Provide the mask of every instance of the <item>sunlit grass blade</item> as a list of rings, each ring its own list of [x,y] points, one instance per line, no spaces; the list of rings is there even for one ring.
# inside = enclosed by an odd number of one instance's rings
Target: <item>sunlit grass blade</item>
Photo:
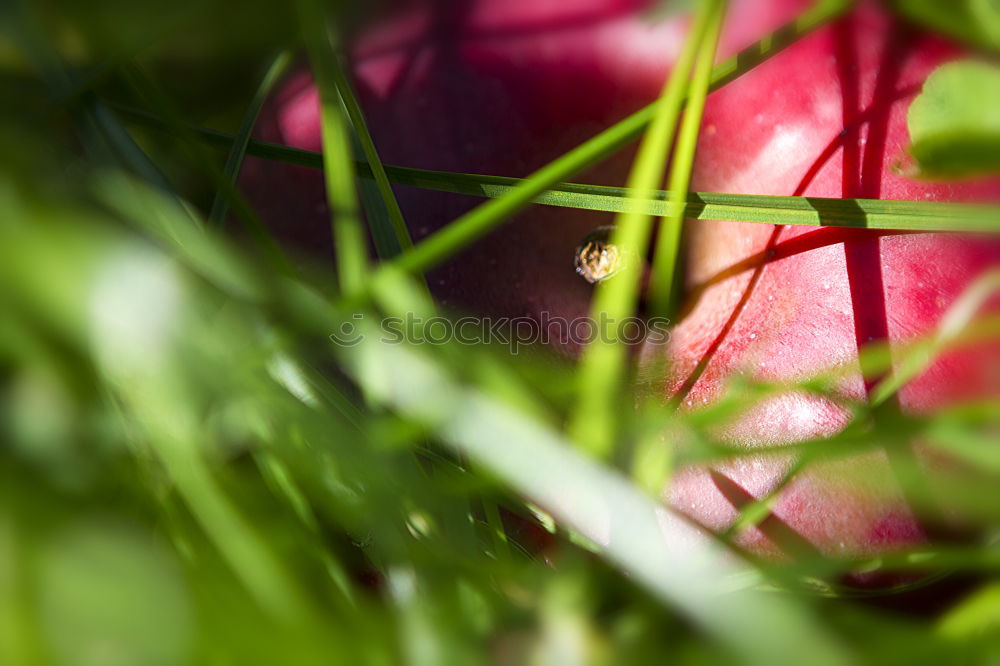
[[[700,4],[680,55],[664,87],[656,112],[640,145],[628,182],[628,199],[649,200],[661,183],[683,104],[687,98],[688,78],[719,0],[707,0]],[[578,371],[578,400],[568,426],[569,436],[593,456],[604,457],[611,453],[615,431],[613,417],[619,408],[613,397],[618,395],[625,377],[627,350],[617,339],[608,339],[602,333],[585,350]],[[591,306],[592,321],[609,321],[612,338],[623,321],[634,314],[637,305],[645,258],[652,233],[652,218],[642,211],[632,209],[627,202],[625,210],[616,217],[610,244],[622,249],[624,259],[614,278],[598,285]]]
[[[1000,583],[994,581],[974,592],[938,620],[936,629],[942,635],[952,639],[960,639],[988,635],[993,632],[1000,622]]]
[[[683,215],[688,219],[703,221],[720,221],[819,227],[823,226],[864,229],[931,232],[936,231],[955,231],[989,233],[1000,233],[1000,207],[990,205],[862,199],[754,195],[700,192],[687,192]],[[646,200],[630,198],[627,188],[585,184],[561,183],[535,197],[533,204],[618,213],[631,209],[656,217],[671,215],[676,205],[669,202],[671,191],[657,190]],[[448,192],[494,198],[503,196],[522,181],[517,178],[421,170],[387,165],[386,171],[393,183]],[[316,164],[316,160],[300,155],[281,155],[301,165]],[[271,145],[261,147],[261,152],[273,156]]]
[[[292,57],[290,52],[282,52],[272,62],[266,71],[245,113],[231,145],[229,154],[222,173],[227,180],[235,186],[258,115],[265,101],[276,83],[287,70],[291,63]],[[216,194],[208,219],[211,226],[217,227],[223,224],[229,208],[227,197],[221,191]]]
[[[727,3],[723,0],[713,6],[706,34],[700,45],[688,94],[688,99],[678,136],[677,144],[671,163],[668,185],[670,214],[663,219],[658,232],[651,271],[649,294],[649,312],[655,316],[668,316],[672,313],[671,302],[675,296],[675,276],[680,247],[685,204],[694,163],[694,159],[709,82],[725,15]]]
[[[338,275],[342,292],[347,296],[358,295],[364,288],[368,266],[368,252],[366,238],[362,224],[355,180],[355,170],[344,104],[336,82],[336,68],[333,59],[337,57],[333,42],[333,35],[324,4],[315,0],[299,0],[298,7],[301,27],[310,58],[320,101],[320,116],[327,197],[331,218]]]

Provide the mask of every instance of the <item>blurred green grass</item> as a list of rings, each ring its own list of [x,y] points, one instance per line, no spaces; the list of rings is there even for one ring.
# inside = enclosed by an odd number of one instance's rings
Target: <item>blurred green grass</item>
[[[717,426],[779,391],[798,390],[831,397],[836,372],[788,386],[736,383],[718,404],[683,416],[621,394],[615,439],[623,444],[607,465],[586,458],[560,431],[574,404],[574,368],[539,354],[510,355],[504,348],[381,344],[375,331],[358,347],[336,347],[327,336],[344,323],[435,309],[417,282],[389,264],[376,270],[362,297],[341,294],[330,272],[301,276],[275,269],[274,257],[206,225],[227,153],[202,146],[194,157],[185,137],[126,128],[105,100],[134,103],[142,96],[123,69],[138,64],[174,108],[155,108],[163,119],[236,131],[274,53],[302,47],[294,10],[271,3],[182,2],[162,7],[104,1],[8,5],[0,57],[0,90],[10,102],[0,112],[0,434],[0,662],[9,664],[344,663],[630,663],[634,662],[987,663],[1000,659],[1000,604],[996,592],[1000,470],[994,453],[1000,413],[994,402],[867,423],[868,405],[855,405],[857,424],[831,439],[782,448],[769,454],[801,453],[801,466],[901,445],[901,431],[960,458],[967,466],[926,479],[910,455],[910,496],[950,495],[972,538],[860,563],[817,556],[790,565],[740,559],[719,543],[687,550],[660,538],[663,510],[649,493],[675,465],[743,455],[717,441]],[[918,571],[921,583],[945,577],[946,589],[927,611],[904,613],[890,601],[864,601],[828,582],[842,572],[890,567]],[[656,460],[662,432],[677,433],[686,445]],[[873,350],[862,362],[873,374],[891,362],[885,350]],[[990,322],[964,323],[964,334],[997,335]],[[540,506],[557,525],[553,536],[531,517]],[[741,526],[759,520],[766,503],[746,509]],[[658,472],[633,482],[623,470],[647,471],[654,462]],[[961,336],[929,341],[931,355]],[[499,224],[513,209],[494,208]]]

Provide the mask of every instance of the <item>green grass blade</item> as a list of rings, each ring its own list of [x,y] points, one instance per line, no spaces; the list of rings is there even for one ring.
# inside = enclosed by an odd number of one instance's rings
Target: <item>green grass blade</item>
[[[381,230],[383,235],[393,235],[399,250],[409,249],[413,244],[394,193],[365,121],[364,116],[339,54],[331,54],[331,73],[353,128],[363,156],[375,181],[377,190],[381,198],[390,228]],[[377,234],[374,227],[372,233]]]
[[[300,0],[298,5],[302,28],[307,46],[320,100],[324,166],[327,194],[333,232],[338,275],[342,292],[349,296],[359,294],[364,288],[368,262],[368,252],[355,183],[355,171],[348,127],[345,117],[342,99],[337,87],[333,59],[337,56],[331,42],[332,36],[323,4],[315,0]]]
[[[83,130],[91,135],[89,140],[102,144],[115,161],[126,169],[166,192],[175,192],[174,188],[163,173],[128,133],[120,123],[113,111],[96,98],[83,99],[81,113]]]
[[[1000,233],[1000,206],[883,200],[729,194],[697,192],[686,194],[685,217],[702,221],[720,221],[819,227],[824,226],[848,228],[928,232],[943,231]],[[584,184],[561,183],[537,195],[531,202],[540,205],[619,213],[627,208],[662,217],[671,214],[670,191],[656,190],[645,200],[630,198],[627,188]],[[522,183],[523,179],[497,176],[437,171],[385,165],[386,174],[393,184],[489,198],[503,197]],[[323,154],[267,142],[251,141],[247,151],[249,155],[313,169],[323,169]],[[132,121],[161,129],[164,123],[153,114],[125,105],[107,104]],[[207,128],[191,128],[206,142],[223,146],[232,144],[233,135]],[[360,179],[372,179],[366,164],[358,162],[356,166]]]
[[[228,182],[235,186],[259,112],[275,84],[287,70],[293,58],[289,52],[282,52],[272,61],[260,83],[244,115],[238,130],[233,140],[223,173]],[[209,216],[209,224],[215,228],[223,224],[229,208],[227,198],[221,190],[216,195]]]
[[[368,168],[365,174],[359,172],[367,167],[367,161],[358,161],[355,167],[359,170],[358,177],[358,191],[361,204],[372,240],[376,255],[383,260],[398,256],[402,249],[390,222],[387,209],[378,187]],[[356,156],[364,154],[356,132],[351,132],[351,142]]]
[[[668,182],[670,214],[663,220],[657,238],[650,283],[650,313],[655,316],[666,316],[672,314],[671,302],[674,297],[676,268],[679,252],[686,196],[690,181],[710,77],[725,16],[726,1],[715,2],[706,35],[700,46],[694,72],[690,86],[686,108],[673,158]]]
[[[592,455],[603,458],[610,454],[614,443],[614,416],[618,408],[613,396],[618,394],[625,377],[626,348],[615,340],[600,336],[586,348],[578,370],[578,399],[568,427],[570,437]],[[679,116],[687,95],[688,79],[714,8],[714,3],[710,1],[700,5],[680,56],[663,90],[655,115],[641,144],[628,183],[629,199],[647,200],[661,183]],[[643,268],[641,258],[645,257],[652,231],[652,221],[649,215],[626,204],[626,210],[617,216],[611,242],[630,256],[614,279],[599,284],[591,306],[591,318],[600,322],[604,316],[613,326],[631,316],[635,312]]]
[[[960,231],[986,233],[1000,233],[1000,207],[988,205],[861,199],[755,195],[699,192],[688,192],[684,204],[686,218],[702,221],[719,221],[800,226],[931,232],[938,231]],[[658,189],[646,200],[629,199],[627,188],[582,184],[564,183],[542,193],[533,200],[534,204],[618,213],[631,209],[653,216],[668,216],[677,204],[670,204],[671,192]],[[391,182],[404,185],[490,198],[502,197],[522,181],[506,177],[430,171],[391,166],[386,166]],[[272,155],[268,146],[261,151]]]

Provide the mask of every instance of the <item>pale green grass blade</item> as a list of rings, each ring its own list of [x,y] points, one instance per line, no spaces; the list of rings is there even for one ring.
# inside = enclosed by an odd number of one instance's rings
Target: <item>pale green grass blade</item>
[[[598,546],[601,556],[628,574],[629,580],[695,622],[699,627],[736,651],[747,663],[773,664],[790,655],[809,654],[814,663],[833,664],[846,663],[846,655],[816,623],[809,611],[788,598],[742,590],[733,580],[739,569],[723,558],[688,525],[615,473],[581,455],[557,433],[460,382],[411,347],[380,342],[377,328],[371,329],[361,344],[344,354],[350,373],[382,403],[433,429],[450,446],[466,454],[519,493]],[[763,631],[767,626],[782,626],[781,633]]]
[[[938,620],[936,630],[942,635],[954,640],[985,636],[995,632],[1000,623],[1000,583],[994,581],[971,594]]]

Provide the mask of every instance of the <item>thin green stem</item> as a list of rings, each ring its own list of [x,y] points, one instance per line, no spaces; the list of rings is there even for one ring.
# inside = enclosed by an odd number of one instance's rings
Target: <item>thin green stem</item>
[[[571,438],[592,455],[605,458],[613,447],[616,405],[614,399],[623,380],[627,359],[625,347],[617,342],[615,335],[605,336],[602,324],[601,332],[585,351],[578,370],[578,400],[567,429]],[[680,56],[662,92],[656,113],[640,146],[628,183],[630,198],[648,199],[661,182],[680,113],[687,95],[688,78],[714,9],[714,2],[705,2],[700,6]],[[591,309],[592,320],[596,322],[610,321],[612,329],[634,313],[637,301],[645,256],[652,230],[651,217],[640,209],[629,206],[617,217],[611,243],[622,249],[626,258],[616,278],[598,285]]]
[[[320,99],[320,117],[327,196],[330,211],[338,276],[342,292],[349,297],[361,293],[365,285],[368,268],[368,251],[355,184],[355,172],[348,128],[343,107],[343,101],[337,87],[333,61],[336,56],[323,4],[317,0],[299,0],[301,23]]]
[[[332,54],[330,64],[334,82],[342,99],[349,118],[354,128],[361,151],[373,177],[384,205],[392,233],[401,250],[409,249],[413,244],[407,227],[383,165],[366,124],[364,117],[338,53]]]
[[[688,100],[670,170],[668,182],[670,212],[661,225],[657,238],[650,282],[650,312],[655,316],[666,316],[672,313],[671,303],[674,296],[674,281],[680,245],[685,206],[711,73],[725,16],[726,2],[722,0],[714,3],[706,35],[700,46],[688,94]]]
[[[822,226],[867,229],[930,232],[939,231],[1000,233],[1000,209],[996,206],[920,201],[916,202],[883,200],[729,194],[723,193],[688,192],[686,198],[684,214],[688,219],[818,227]],[[628,188],[585,184],[561,183],[533,198],[533,204],[618,213],[630,208],[643,211],[652,216],[670,215],[670,191],[655,190],[647,200],[630,198]],[[394,184],[488,198],[501,198],[521,184],[523,179],[507,177],[426,170],[384,164],[387,177]],[[323,154],[267,142],[250,141],[246,154],[297,166],[323,170]],[[155,115],[128,105],[106,103],[110,107],[132,121],[161,129],[165,124]],[[235,138],[231,134],[199,127],[188,127],[206,142],[222,146],[230,146]],[[366,164],[356,161],[357,175],[364,180],[373,177]]]
[[[272,61],[260,83],[244,115],[239,128],[233,140],[223,173],[228,182],[235,186],[259,112],[273,87],[292,63],[292,55],[287,51],[281,53]],[[209,217],[209,225],[215,227],[222,226],[229,209],[228,200],[225,192],[221,188],[216,194]]]

